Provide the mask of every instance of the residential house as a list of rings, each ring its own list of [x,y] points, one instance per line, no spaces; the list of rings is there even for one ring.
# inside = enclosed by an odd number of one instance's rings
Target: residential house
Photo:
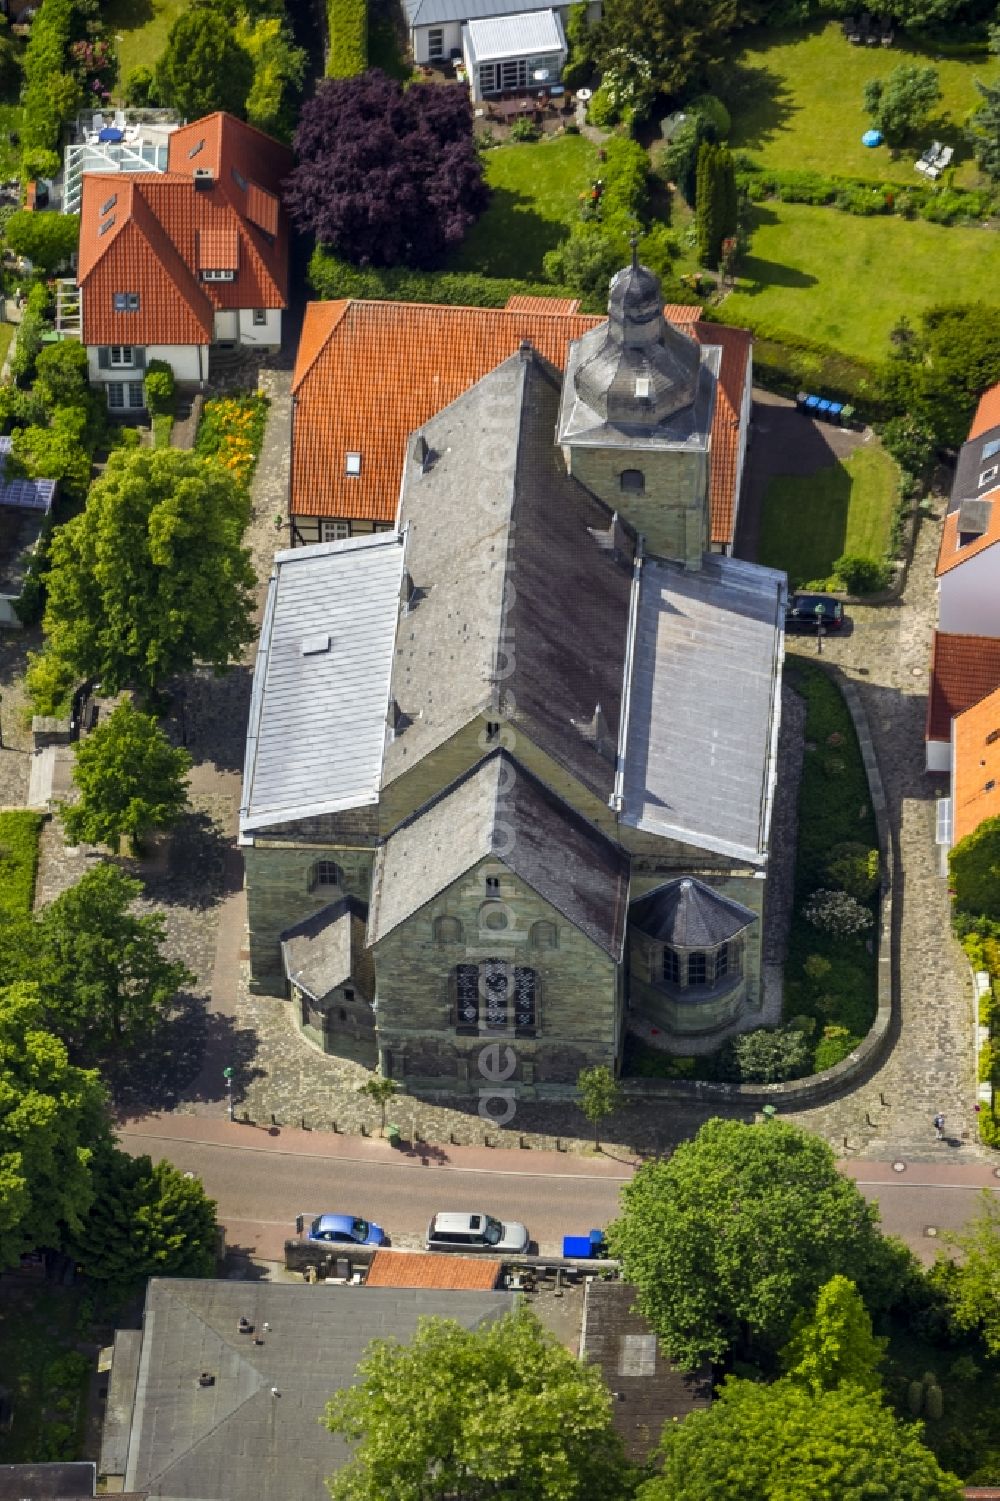
[[[99,1467],[110,1491],[133,1491],[155,1501],[327,1501],[326,1479],[346,1463],[352,1450],[343,1439],[330,1433],[321,1419],[328,1398],[354,1383],[358,1364],[373,1338],[412,1339],[423,1316],[447,1317],[472,1331],[514,1309],[515,1295],[496,1291],[297,1285],[189,1279],[153,1279],[148,1283],[142,1329],[116,1332]]]
[[[933,637],[930,687],[926,724],[926,769],[931,772],[950,773],[952,766],[952,721],[991,694],[1000,686],[1000,636],[978,636],[937,631]]]
[[[573,1090],[581,1067],[619,1068],[629,1012],[666,1037],[712,1034],[762,1003],[761,931],[775,770],[786,585],[784,575],[712,552],[708,486],[722,352],[664,317],[657,279],[635,262],[613,279],[607,320],[587,320],[565,352],[565,374],[527,339],[480,376],[494,328],[534,315],[510,310],[485,325],[465,309],[419,309],[473,335],[454,344],[471,373],[460,393],[433,379],[438,360],[391,363],[392,379],[379,384],[362,362],[380,343],[366,339],[338,410],[336,444],[351,434],[351,397],[368,420],[359,474],[332,476],[332,493],[353,476],[374,505],[389,475],[399,475],[395,529],[290,549],[276,556],[254,676],[240,821],[248,897],[251,984],[258,992],[297,995],[287,935],[305,923],[319,954],[324,923],[343,927],[308,984],[311,994],[342,985],[348,956],[343,900],[367,905],[377,1056],[382,1072],[419,1091],[480,1091],[483,1038],[514,1040],[509,1088],[552,1095]],[[408,433],[397,396],[412,376],[434,412]],[[337,321],[373,310],[382,327],[400,327],[381,304],[341,304]],[[569,313],[539,315],[564,341]],[[327,339],[317,337],[308,367],[314,369]],[[393,422],[375,423],[380,398]]]
[[[289,504],[292,546],[390,530],[395,524],[407,437],[528,341],[541,356],[563,371],[571,344],[604,321],[580,314],[576,301],[513,296],[504,310],[342,300],[308,304],[293,377],[293,430]],[[717,349],[719,362],[707,446],[707,477],[711,551],[729,554],[733,551],[750,423],[752,391],[752,342],[747,331],[699,321],[697,308],[669,304],[663,311],[670,324],[691,336],[701,347]]]
[[[1000,816],[1000,687],[952,719],[952,756],[950,808],[951,842],[955,844],[975,831],[984,820]]]
[[[403,0],[413,60],[421,66],[464,60],[475,99],[506,90],[524,90],[557,83],[566,57],[564,30],[569,6],[542,0]],[[601,18],[601,0],[588,0],[588,19],[592,24]],[[479,75],[478,66],[491,70]],[[545,79],[534,76],[544,71]]]
[[[281,346],[281,316],[288,296],[288,223],[279,197],[282,182],[292,167],[291,151],[233,116],[216,113],[170,134],[166,172],[84,174],[77,278],[81,308],[81,336],[90,357],[90,380],[105,389],[109,409],[121,413],[145,407],[143,372],[153,359],[167,361],[179,382],[201,388],[207,380],[212,348],[243,346],[264,352]]]

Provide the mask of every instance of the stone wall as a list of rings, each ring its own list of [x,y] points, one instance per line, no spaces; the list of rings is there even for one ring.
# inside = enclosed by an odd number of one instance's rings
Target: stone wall
[[[345,894],[369,902],[374,849],[330,844],[294,844],[258,839],[243,849],[250,941],[250,989],[256,993],[284,995],[286,990],[280,951],[279,934]],[[333,860],[342,872],[342,885],[311,885],[310,873],[317,860]]]
[[[484,1083],[478,1061],[485,1047],[495,1043],[514,1050],[509,1080],[523,1097],[537,1087],[572,1087],[581,1068],[600,1064],[618,1069],[622,1028],[623,990],[619,968],[612,958],[502,866],[487,859],[380,940],[375,946],[378,1036],[383,1065],[412,1090],[467,1089],[474,1094]],[[534,1039],[495,1031],[461,1036],[456,1027],[454,972],[459,963],[476,963],[486,958],[498,958],[534,968],[538,976],[538,1029]],[[460,941],[441,942],[434,921],[442,916],[458,920],[463,927]],[[534,947],[531,928],[540,921],[555,928],[556,947]],[[500,878],[499,901],[485,900],[485,874]],[[484,925],[501,912],[508,927],[493,932]]]
[[[680,561],[689,568],[700,568],[702,556],[709,549],[708,449],[601,449],[580,445],[564,451],[569,472],[608,504],[645,537],[646,551],[658,557]],[[641,495],[621,490],[622,471],[639,468],[645,479],[645,491]]]

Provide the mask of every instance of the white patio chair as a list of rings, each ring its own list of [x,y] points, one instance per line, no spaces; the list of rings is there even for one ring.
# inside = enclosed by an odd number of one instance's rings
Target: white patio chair
[[[940,152],[935,165],[941,172],[950,165],[954,155],[954,147],[946,146]]]

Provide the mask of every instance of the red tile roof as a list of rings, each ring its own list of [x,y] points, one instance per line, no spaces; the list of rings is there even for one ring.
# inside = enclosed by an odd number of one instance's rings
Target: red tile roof
[[[972,707],[957,715],[954,722],[953,801],[953,838],[955,843],[974,831],[984,819],[1000,815],[1000,687]]]
[[[123,343],[144,345],[211,343],[215,308],[281,308],[287,304],[288,232],[283,215],[277,218],[276,233],[265,233],[249,216],[247,203],[255,186],[257,206],[276,194],[293,161],[288,149],[230,115],[215,114],[171,134],[167,173],[84,175],[77,280],[82,290],[83,342],[89,345]],[[129,313],[114,313],[114,292],[139,292],[139,310]],[[236,270],[233,281],[202,282],[201,270]],[[197,185],[193,174],[200,169],[212,174],[208,187]]]
[[[977,704],[1000,687],[1000,638],[935,632],[932,650],[930,688],[925,735],[927,740],[950,741],[952,719]]]
[[[981,395],[969,434],[969,439],[974,439],[988,430],[1000,425],[1000,382],[988,389]]]
[[[569,343],[603,320],[578,313],[567,299],[515,298],[503,309],[341,300],[308,304],[293,379],[295,399],[290,508],[292,516],[366,519],[390,524],[394,521],[407,436],[512,354],[525,339],[557,368],[564,369]],[[701,343],[722,346],[722,365],[712,433],[710,480],[712,542],[732,543],[740,418],[752,337],[744,330],[699,322],[696,308],[670,306],[665,312]],[[349,451],[363,454],[362,474],[356,478],[345,474],[344,455]]]
[[[372,1258],[365,1285],[369,1287],[428,1288],[443,1290],[495,1290],[502,1268],[501,1261],[445,1254],[404,1252],[379,1249]]]
[[[987,530],[963,546],[959,546],[959,509],[948,512],[943,526],[936,571],[938,577],[950,571],[969,559],[988,549],[1000,540],[1000,488],[981,495],[978,499],[992,502]]]

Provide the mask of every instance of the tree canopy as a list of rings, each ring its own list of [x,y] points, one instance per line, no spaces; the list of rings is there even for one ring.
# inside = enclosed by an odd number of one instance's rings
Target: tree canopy
[[[131,909],[144,888],[114,865],[102,862],[50,903],[36,923],[35,963],[49,1028],[64,1040],[74,1056],[88,1061],[114,1048],[144,1040],[171,1008],[179,988],[194,979],[182,964],[167,961],[162,951],[166,930],[161,915],[139,916]]]
[[[169,676],[203,662],[221,672],[253,637],[253,568],[240,541],[249,516],[249,499],[221,466],[182,450],[131,450],[113,452],[103,476],[92,485],[83,511],[55,530],[51,541],[44,652],[31,660],[29,687],[38,713],[60,712],[68,689],[80,679],[98,679],[109,694],[133,685],[150,693]]]
[[[711,1407],[691,1414],[679,1425],[668,1425],[663,1434],[661,1473],[638,1490],[641,1501],[717,1501],[726,1496],[743,1501],[774,1501],[777,1497],[806,1501],[876,1501],[961,1501],[962,1482],[941,1469],[934,1455],[922,1444],[920,1425],[902,1423],[872,1395],[848,1384],[814,1393],[786,1379],[770,1385],[730,1378]]]
[[[962,1232],[949,1232],[945,1238],[949,1246],[960,1253],[959,1257],[940,1256],[931,1273],[931,1280],[944,1293],[954,1322],[961,1329],[977,1333],[992,1358],[1000,1355],[1000,1206],[991,1192],[984,1189],[981,1199],[981,1211],[974,1221]]]
[[[837,1274],[821,1288],[812,1315],[800,1314],[795,1323],[791,1340],[782,1353],[782,1364],[790,1379],[816,1393],[846,1383],[864,1391],[878,1391],[881,1386],[879,1368],[884,1358],[887,1341],[873,1334],[871,1318],[855,1285],[847,1278]]]
[[[182,11],[172,25],[165,50],[156,68],[155,85],[158,101],[175,109],[190,121],[220,109],[243,118],[254,75],[253,62],[237,39],[231,22],[214,6],[203,4]]]
[[[710,6],[695,0],[607,0],[596,39],[596,54],[600,65],[615,64],[622,52],[633,54],[650,65],[653,85],[667,93],[688,89],[704,76],[709,64],[721,61],[726,51],[725,42],[737,22],[737,0],[718,0]]]
[[[864,108],[870,115],[874,125],[891,145],[897,145],[922,127],[941,98],[940,82],[935,67],[901,64],[893,69],[887,77],[870,79],[864,86]]]
[[[812,1305],[820,1288],[837,1272],[845,1274],[877,1301],[886,1295],[890,1263],[901,1253],[879,1234],[877,1209],[867,1203],[854,1184],[838,1174],[832,1151],[823,1140],[779,1120],[752,1126],[713,1118],[691,1140],[680,1145],[669,1160],[646,1162],[622,1191],[622,1214],[606,1232],[612,1254],[621,1259],[624,1277],[638,1288],[638,1304],[672,1358],[691,1369],[734,1350],[768,1356],[787,1342],[798,1310]]]
[[[357,1445],[352,1461],[327,1481],[333,1501],[436,1501],[478,1501],[510,1492],[523,1501],[614,1501],[629,1495],[630,1470],[611,1420],[611,1398],[595,1368],[581,1363],[542,1329],[531,1312],[523,1309],[471,1331],[445,1319],[424,1319],[409,1344],[377,1339],[367,1350],[354,1385],[336,1393],[327,1406],[326,1426]]]
[[[70,1065],[65,1044],[44,1029],[42,1006],[37,991],[29,984],[17,984],[0,991],[0,1268],[15,1264],[22,1252],[44,1247],[57,1248],[62,1244],[65,1225],[72,1234],[79,1230],[95,1196],[89,1166],[93,1147],[107,1136],[104,1093],[97,1074]]]
[[[595,1134],[594,1143],[596,1149],[600,1148],[600,1128],[602,1121],[615,1112],[624,1102],[623,1091],[611,1071],[607,1067],[600,1066],[581,1071],[577,1083],[580,1108],[586,1119],[593,1124]]]
[[[151,1276],[211,1277],[216,1273],[216,1204],[206,1196],[202,1183],[163,1160],[154,1165],[148,1156],[133,1158],[109,1144],[96,1153],[93,1170],[96,1199],[85,1221],[72,1240],[73,1251],[87,1276],[120,1289]]]
[[[995,317],[995,309],[984,303],[938,304],[926,310],[903,348],[896,348],[886,365],[885,385],[887,397],[897,409],[905,411],[942,446],[957,447],[965,441],[980,392],[1000,380],[1000,328]]]
[[[81,797],[77,803],[62,805],[61,811],[68,841],[110,844],[116,850],[123,835],[139,840],[150,830],[167,828],[179,818],[187,802],[187,776],[193,761],[186,750],[171,745],[153,716],[139,712],[128,698],[120,703],[106,721],[76,745],[72,777]]]
[[[1000,919],[1000,816],[985,820],[974,830],[958,842],[949,853],[949,881],[954,892],[957,906],[963,911],[972,915]]]
[[[4,227],[4,237],[11,250],[31,261],[33,265],[46,274],[51,274],[67,263],[77,248],[80,223],[79,215],[20,211],[12,215]]]
[[[458,244],[487,204],[488,192],[473,138],[471,105],[467,90],[461,87],[407,88],[374,68],[358,77],[324,81],[303,108],[294,141],[298,162],[286,186],[285,200],[296,223],[352,261],[370,265],[434,267]]]

